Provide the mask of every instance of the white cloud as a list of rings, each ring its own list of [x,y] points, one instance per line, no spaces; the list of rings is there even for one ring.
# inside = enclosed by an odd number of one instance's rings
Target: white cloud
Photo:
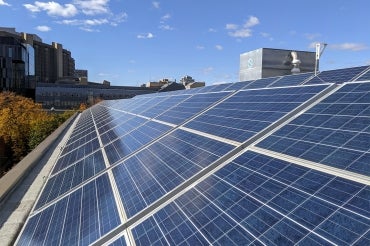
[[[223,46],[219,45],[215,45],[215,48],[218,50],[223,50]]]
[[[106,19],[91,19],[89,20],[85,20],[84,23],[85,25],[92,26],[106,24],[108,23],[108,20]]]
[[[99,29],[95,29],[88,27],[82,26],[84,27],[79,27],[79,29],[84,31],[87,32],[100,32],[100,30]]]
[[[150,33],[142,34],[137,35],[137,38],[140,39],[150,39],[154,38],[154,35],[153,34],[149,32]]]
[[[318,38],[322,35],[321,34],[315,33],[305,33],[304,36],[309,40],[313,40]]]
[[[160,7],[160,3],[156,1],[153,1],[152,4],[154,8],[159,9]]]
[[[161,21],[166,21],[171,18],[171,15],[169,14],[167,14],[161,17]]]
[[[244,25],[245,28],[249,28],[254,26],[260,23],[258,18],[254,16],[250,16],[249,18]]]
[[[116,15],[111,18],[110,23],[112,26],[116,26],[120,23],[125,22],[128,18],[128,17],[127,13],[123,12],[121,13],[120,13]]]
[[[163,30],[169,30],[170,31],[175,29],[169,25],[160,25],[159,28]]]
[[[73,0],[74,4],[78,6],[84,14],[88,15],[92,15],[109,13],[110,11],[108,6],[109,0]]]
[[[226,29],[229,30],[236,30],[238,27],[238,25],[236,24],[226,24]]]
[[[0,6],[11,6],[11,5],[7,3],[3,0],[0,0]]]
[[[208,31],[209,32],[217,32],[217,30],[213,28],[209,28]]]
[[[77,26],[83,26],[87,27],[90,26],[94,26],[101,25],[109,23],[109,21],[108,20],[103,18],[104,19],[89,19],[85,20],[75,19],[66,20],[58,21],[57,23],[61,24]]]
[[[239,38],[246,38],[252,36],[252,31],[251,27],[258,25],[260,23],[258,18],[254,16],[250,16],[248,20],[246,21],[242,27],[238,27],[240,26],[236,24],[226,24],[226,30],[232,30],[228,32],[229,36]]]
[[[250,29],[239,29],[233,32],[229,32],[229,34],[231,37],[244,38],[252,36],[252,30]]]
[[[51,30],[51,28],[47,26],[43,25],[44,26],[38,26],[35,28],[39,31],[43,32],[47,32]]]
[[[60,4],[53,1],[51,2],[42,2],[36,1],[33,5],[31,4],[24,4],[23,6],[27,9],[32,12],[38,12],[45,11],[48,15],[53,16],[71,17],[76,15],[78,12],[77,8],[74,5],[70,4],[64,4],[64,6],[60,5]]]
[[[198,45],[197,44],[196,49],[200,50],[204,50],[206,48],[202,45]]]
[[[358,51],[369,49],[369,47],[367,45],[359,43],[343,43],[341,44],[334,44],[330,45],[329,43],[328,47],[330,47],[332,49],[341,50]]]
[[[207,67],[202,70],[202,71],[204,74],[208,74],[212,72],[214,69],[213,67]]]

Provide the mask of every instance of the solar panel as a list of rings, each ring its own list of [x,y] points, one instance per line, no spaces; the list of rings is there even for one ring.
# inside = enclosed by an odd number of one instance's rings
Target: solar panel
[[[169,109],[157,117],[156,119],[167,122],[175,124],[179,124],[192,117],[198,113],[203,110],[230,94],[229,92],[221,92],[217,93],[196,94],[179,104]]]
[[[340,83],[352,81],[354,79],[360,74],[368,68],[370,66],[361,66],[359,67],[346,68],[342,69],[325,71],[322,72],[305,83],[305,84],[309,84],[326,83],[324,82],[331,83]]]
[[[293,156],[302,158],[319,163],[365,175],[370,175],[370,153],[370,109],[370,83],[349,83],[344,85],[337,91],[291,122],[257,145],[257,146]]]
[[[314,244],[349,244],[354,243],[366,236],[370,226],[369,212],[358,208],[359,201],[365,202],[370,191],[369,187],[333,176],[249,151],[244,154],[176,199],[131,230],[137,245],[167,244],[172,245],[184,244],[235,245],[255,244],[259,245]]]
[[[231,97],[207,111],[185,125],[186,127],[236,141],[243,142],[300,105],[327,87],[327,85],[323,86],[297,87],[275,88],[271,89],[251,90],[240,91]]]
[[[308,245],[368,245],[370,241],[370,82],[354,82],[341,84],[299,85],[309,74],[304,74],[212,86],[207,88],[137,96],[131,99],[102,102],[82,112],[73,124],[69,138],[55,161],[52,171],[16,242],[17,245],[103,245],[247,245],[283,245],[287,244]],[[328,78],[353,78],[354,69],[327,73]]]
[[[239,90],[254,82],[254,80],[250,81],[246,81],[231,83],[230,86],[226,87],[225,90]]]
[[[361,81],[370,80],[370,66],[369,69],[362,75],[358,78],[357,77],[356,81]]]
[[[105,174],[67,196],[52,204],[38,213],[31,215],[24,229],[22,235],[17,245],[41,244],[50,245],[75,245],[79,244],[88,245],[121,223],[120,217],[114,199],[112,188],[107,174]]]
[[[201,170],[206,167],[231,150],[233,146],[187,132],[178,130],[160,140],[114,168],[113,172],[115,179],[121,181],[116,184],[122,198],[126,213],[129,218],[143,209],[180,184],[188,179]]]
[[[285,76],[273,83],[268,86],[270,87],[275,87],[290,86],[299,85],[312,76],[313,76],[313,73],[304,73],[300,74],[292,75]]]
[[[269,86],[274,83],[274,82],[279,80],[282,77],[268,77],[270,78],[266,78],[258,79],[256,80],[251,83],[249,83],[241,89],[250,89],[261,88],[265,88]]]

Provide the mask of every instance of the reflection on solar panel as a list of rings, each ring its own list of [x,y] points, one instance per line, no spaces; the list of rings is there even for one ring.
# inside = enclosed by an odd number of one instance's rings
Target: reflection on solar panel
[[[370,176],[370,83],[350,83],[345,85],[311,109],[285,126],[263,141],[258,146],[264,148],[297,157],[300,157],[308,160],[361,174]]]
[[[306,80],[313,76],[313,73],[304,73],[300,74],[292,75],[285,76],[275,82],[268,87],[277,87],[288,86],[292,86],[301,84]]]
[[[359,76],[359,78],[355,80],[358,81],[370,80],[370,66],[365,73],[363,75]]]
[[[194,245],[280,245],[294,244],[303,245],[370,245],[370,82],[355,82],[339,84],[300,85],[313,74],[308,73],[180,91],[137,96],[131,99],[102,102],[82,112],[75,122],[73,130],[55,163],[52,171],[16,242],[19,245]],[[362,68],[332,71],[320,74],[339,82],[346,78],[353,79]]]
[[[369,212],[358,207],[359,200],[365,202],[368,197],[369,187],[310,169],[297,166],[293,164],[251,152],[247,152],[176,199],[133,228],[132,232],[137,245],[167,244],[172,245],[178,245],[186,243],[193,245],[201,244],[208,245],[265,245],[277,245],[300,244],[304,245],[321,244],[351,244],[366,236],[370,226]]]
[[[240,91],[231,97],[196,118],[185,125],[186,127],[236,141],[243,142],[286,114],[324,89],[327,85],[321,86],[290,87],[269,89],[253,90],[246,90]]]
[[[367,69],[370,67],[368,66],[363,66],[359,67],[355,67],[336,70],[324,71],[320,73],[316,76],[309,80],[306,84],[313,84],[329,82],[332,83],[339,83],[348,82],[354,80],[359,75]]]

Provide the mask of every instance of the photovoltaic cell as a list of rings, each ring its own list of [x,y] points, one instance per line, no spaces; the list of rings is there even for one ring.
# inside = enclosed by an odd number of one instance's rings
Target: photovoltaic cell
[[[18,245],[75,245],[79,244],[83,245],[87,245],[93,242],[97,239],[102,236],[121,223],[113,196],[112,189],[107,175],[103,175],[71,194],[48,207],[30,218],[19,240]]]
[[[216,102],[220,100],[229,94],[229,92],[220,92],[218,93],[196,94],[184,101],[180,104],[170,108],[162,114],[156,117],[156,119],[167,122],[175,124],[179,124],[190,118],[211,105]]]
[[[258,79],[256,80],[251,83],[246,84],[242,89],[244,89],[242,90],[248,89],[265,88],[269,86],[274,83],[274,82],[279,80],[282,77],[268,77],[270,78],[266,78]]]
[[[368,68],[370,66],[362,66],[358,67],[355,67],[342,69],[325,71],[322,72],[305,83],[306,84],[328,83],[342,83],[352,81],[356,76],[360,74]]]
[[[83,159],[75,164],[69,167],[53,176],[49,177],[48,182],[47,182],[35,208],[37,209],[49,202],[55,199],[61,195],[69,191],[79,185],[86,180],[92,177],[104,169],[105,169],[105,165],[103,157],[100,150]]]
[[[226,100],[202,114],[198,117],[186,124],[185,126],[193,129],[237,141],[241,142],[245,141],[298,106],[302,103],[308,100],[322,90],[327,86],[311,87],[293,87],[240,91],[232,97]]]
[[[257,145],[259,147],[320,163],[342,169],[365,175],[370,175],[370,110],[370,83],[348,83],[337,91],[291,122]]]
[[[302,73],[300,74],[284,76],[275,82],[269,85],[269,87],[275,87],[292,86],[299,85],[305,81],[307,79],[312,76],[313,76],[313,73]]]
[[[190,97],[190,95],[177,95],[173,96],[170,96],[160,102],[160,104],[155,105],[142,112],[139,114],[150,118],[154,118],[166,111],[170,109],[172,107],[182,103],[182,102]]]
[[[131,230],[137,245],[144,245],[162,243],[177,244],[193,242],[206,244],[235,245],[255,244],[259,245],[316,244],[352,244],[365,236],[370,227],[370,222],[367,211],[354,209],[351,204],[358,199],[365,201],[369,194],[364,196],[364,192],[368,192],[370,187],[343,179],[249,151],[230,163],[182,195],[140,224]]]
[[[244,87],[245,87],[254,82],[254,80],[250,81],[246,81],[231,83],[230,86],[225,88],[225,90],[231,91],[232,90],[239,90],[243,88]]]
[[[283,86],[299,84],[306,79],[307,74],[295,75],[204,87],[197,89],[137,96],[126,100],[104,101],[82,112],[75,124],[72,132],[56,161],[53,169],[17,241],[17,245],[87,245],[116,239],[110,245],[126,245],[126,239],[133,237],[137,245],[165,244],[182,245],[248,245],[370,245],[370,189],[368,185],[315,170],[282,160],[281,155],[275,158],[248,150],[244,153],[236,153],[242,146],[229,145],[230,140],[243,142],[275,123],[325,89],[337,90],[306,111],[301,111],[287,124],[257,144],[261,153],[266,149],[333,167],[349,171],[356,175],[369,176],[370,142],[370,83],[349,83],[342,86],[329,88],[329,84],[305,86]],[[337,82],[358,76],[362,67],[319,74]],[[235,160],[223,163],[219,160],[232,160],[237,155]],[[160,209],[153,212],[151,205]],[[173,129],[167,122],[176,125]],[[104,151],[108,161],[103,158]]]
[[[198,172],[218,159],[232,149],[233,146],[180,130],[177,130],[145,149],[135,155],[114,168],[113,171],[119,192],[122,198],[127,216],[131,217],[143,209],[157,200],[165,194],[194,175]]]
[[[171,127],[155,122],[148,122],[140,126],[135,129],[124,135],[120,135],[116,140],[112,142],[107,144],[104,148],[107,154],[110,165],[118,161],[128,155],[132,153],[151,141],[155,139],[166,132],[171,129]],[[113,135],[115,136],[110,136],[110,139],[114,139],[118,135]],[[113,134],[109,132],[108,134]]]
[[[369,70],[357,79],[355,80],[358,81],[363,81],[370,80],[370,70]]]
[[[208,89],[207,92],[217,92],[229,90],[226,88],[230,87],[230,83],[225,83],[223,84],[216,85],[212,86],[209,87],[212,87]]]
[[[94,138],[94,139],[88,142],[83,144],[83,145],[78,147],[70,152],[60,157],[59,158],[56,163],[52,173],[54,174],[57,172],[74,164],[78,161],[82,159],[86,156],[87,156],[96,151],[101,147],[97,138]]]

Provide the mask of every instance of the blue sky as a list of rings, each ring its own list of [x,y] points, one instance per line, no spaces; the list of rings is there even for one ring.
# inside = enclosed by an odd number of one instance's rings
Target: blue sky
[[[101,82],[106,79],[114,85],[137,85],[165,78],[180,80],[184,75],[190,75],[197,81],[204,81],[209,85],[217,83],[238,81],[239,54],[259,48],[272,48],[314,51],[314,42],[329,43],[321,58],[320,69],[325,70],[370,64],[370,0],[335,0],[285,1],[263,0],[134,0],[57,0],[53,1],[15,0],[0,0],[0,27],[15,27],[16,31],[37,34],[46,43],[57,42],[63,44],[64,48],[71,51],[76,63],[76,68],[89,70],[89,81]]]

